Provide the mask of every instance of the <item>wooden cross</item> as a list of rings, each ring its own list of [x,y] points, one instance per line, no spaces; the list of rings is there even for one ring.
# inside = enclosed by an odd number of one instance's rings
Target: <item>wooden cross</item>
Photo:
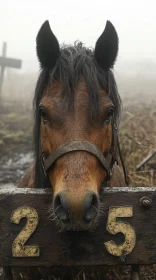
[[[20,69],[21,67],[22,61],[18,59],[10,58],[6,57],[7,44],[5,41],[3,44],[2,52],[2,56],[0,56],[0,64],[1,68],[0,83],[0,99],[2,94],[2,90],[4,75],[5,67],[17,68]]]

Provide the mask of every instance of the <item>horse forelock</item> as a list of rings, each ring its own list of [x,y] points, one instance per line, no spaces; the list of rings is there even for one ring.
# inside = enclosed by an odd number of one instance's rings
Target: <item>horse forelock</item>
[[[54,69],[42,69],[39,77],[37,82],[34,99],[34,111],[35,115],[34,132],[34,143],[36,164],[35,171],[35,187],[38,187],[40,185],[47,187],[49,182],[45,181],[44,173],[43,175],[39,156],[40,158],[40,117],[38,109],[39,104],[43,94],[43,92],[47,85],[51,86],[55,80],[62,85],[62,102],[66,102],[66,105],[68,105],[69,110],[74,110],[74,102],[75,94],[74,96],[75,87],[79,81],[82,76],[85,81],[87,86],[88,92],[88,97],[89,107],[88,116],[90,120],[91,120],[97,116],[99,112],[99,103],[100,101],[99,96],[100,88],[103,88],[108,94],[114,106],[114,120],[117,126],[119,124],[121,107],[121,100],[117,88],[113,73],[111,70],[107,71],[107,72],[103,70],[98,66],[94,57],[93,49],[84,47],[81,42],[75,42],[74,46],[70,46],[64,45],[61,48],[61,54]]]

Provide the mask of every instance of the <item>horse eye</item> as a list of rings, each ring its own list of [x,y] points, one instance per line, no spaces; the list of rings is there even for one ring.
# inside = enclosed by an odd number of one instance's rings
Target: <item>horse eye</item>
[[[109,120],[114,114],[114,109],[112,105],[111,108],[110,106],[106,112],[106,120]]]
[[[45,109],[44,107],[43,109],[42,105],[40,108],[39,106],[39,110],[42,118],[45,124],[46,123],[48,122],[48,115]]]
[[[114,112],[114,107],[112,106],[108,108],[105,114],[105,122],[103,123],[108,124],[109,124],[111,120],[112,116],[113,118]]]

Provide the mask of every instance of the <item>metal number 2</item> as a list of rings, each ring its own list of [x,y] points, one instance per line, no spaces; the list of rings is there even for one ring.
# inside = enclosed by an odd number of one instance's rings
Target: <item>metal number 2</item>
[[[132,217],[133,215],[133,207],[131,206],[122,206],[118,207],[110,207],[109,210],[107,225],[106,230],[107,228],[107,231],[114,235],[120,232],[124,234],[125,238],[125,242],[120,245],[116,245],[114,241],[111,241],[113,240],[104,243],[106,248],[109,253],[115,256],[117,256],[128,255],[133,249],[135,245],[136,241],[136,236],[135,231],[132,226],[127,223],[119,221],[116,221],[116,218],[119,217]]]
[[[34,245],[26,246],[24,244],[35,230],[38,224],[38,214],[34,208],[24,206],[19,208],[18,208],[13,211],[11,217],[11,222],[17,224],[19,224],[20,220],[25,217],[27,218],[27,222],[23,229],[21,231],[13,242],[12,247],[12,255],[15,257],[36,257],[40,255],[40,250],[38,245]]]

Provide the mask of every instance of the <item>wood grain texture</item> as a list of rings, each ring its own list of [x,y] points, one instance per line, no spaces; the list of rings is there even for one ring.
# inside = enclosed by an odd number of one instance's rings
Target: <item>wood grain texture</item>
[[[100,217],[98,227],[92,232],[59,232],[54,222],[49,217],[49,208],[51,207],[53,198],[51,190],[33,189],[20,189],[0,190],[0,266],[57,266],[90,266],[94,265],[139,264],[149,264],[156,263],[156,187],[151,188],[106,188],[101,195],[102,200],[104,205],[103,210],[104,214]],[[114,236],[107,232],[106,229],[109,207],[112,206],[133,206],[133,216],[126,218],[118,218],[117,221],[127,222],[134,228],[136,235],[136,243],[134,248],[129,255],[120,257],[112,256],[106,249],[103,243],[112,240],[117,244],[124,243],[124,238],[123,234],[119,233]],[[12,244],[15,239],[26,223],[26,219],[24,217],[18,225],[10,222],[12,212],[17,208],[24,206],[36,208],[39,218],[39,222],[38,226],[25,245],[39,245],[40,253],[40,257],[12,257]],[[140,199],[143,197],[149,197],[152,201],[152,207],[145,207],[140,205]]]

